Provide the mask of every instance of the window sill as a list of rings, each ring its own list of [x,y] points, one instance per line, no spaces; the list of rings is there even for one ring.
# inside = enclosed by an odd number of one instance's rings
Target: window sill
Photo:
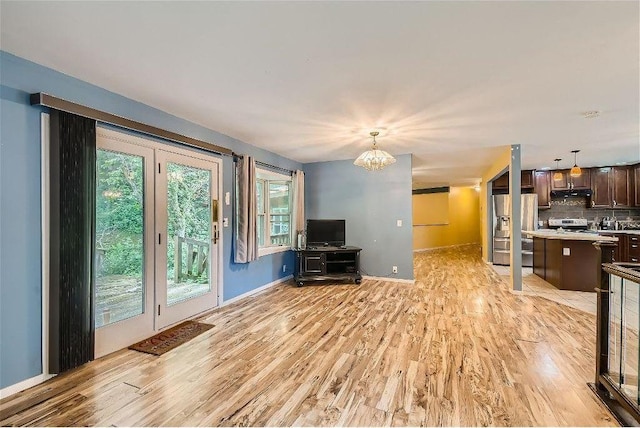
[[[261,257],[267,255],[283,252],[291,250],[291,247],[287,245],[282,245],[284,246],[265,247],[259,248],[258,251],[258,257]]]

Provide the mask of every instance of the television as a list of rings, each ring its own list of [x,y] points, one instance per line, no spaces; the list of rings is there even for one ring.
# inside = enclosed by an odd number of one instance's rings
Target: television
[[[333,246],[337,247],[345,245],[345,220],[329,219],[308,219],[306,227],[306,242],[307,246],[315,247],[316,246]]]

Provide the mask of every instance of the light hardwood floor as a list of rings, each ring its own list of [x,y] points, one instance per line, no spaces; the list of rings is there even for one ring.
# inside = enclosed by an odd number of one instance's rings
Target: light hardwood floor
[[[416,254],[416,285],[366,280],[360,285],[311,285],[299,288],[287,283],[209,314],[204,320],[216,326],[183,346],[157,357],[125,349],[0,402],[0,425],[189,425],[319,426],[334,425],[384,426],[453,425],[612,425],[616,423],[585,385],[594,375],[595,316],[540,298],[511,293],[499,275],[481,261],[479,248],[471,246]]]

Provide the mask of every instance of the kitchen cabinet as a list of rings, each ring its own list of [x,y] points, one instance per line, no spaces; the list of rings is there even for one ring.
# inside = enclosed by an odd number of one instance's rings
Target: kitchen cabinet
[[[530,170],[524,170],[522,171],[521,172],[521,188],[529,189],[533,189],[535,187],[534,172],[536,171]]]
[[[507,172],[499,177],[493,181],[492,188],[495,190],[508,190],[509,188],[509,173]]]
[[[551,171],[552,176],[551,185],[551,190],[560,190],[583,189],[591,189],[591,177],[590,170],[586,168],[582,168],[582,174],[578,177],[570,177],[570,169],[563,170]],[[558,180],[553,179],[554,174],[559,172],[562,178]]]
[[[637,164],[633,166],[634,174],[634,180],[633,178],[634,186],[634,206],[639,207],[640,207],[640,164]]]
[[[640,263],[640,235],[627,235],[627,260],[625,261],[636,263]]]
[[[534,170],[522,170],[521,173],[521,189],[533,189],[535,184],[534,177]],[[501,192],[509,190],[509,172],[507,172],[502,175],[493,181],[492,188]]]
[[[611,167],[604,167],[600,168],[592,168],[592,180],[593,192],[591,202],[591,207],[610,207],[613,197],[610,183]]]
[[[630,167],[611,167],[593,168],[592,175],[593,194],[592,196],[591,207],[618,208],[628,208],[634,206],[635,202],[634,187],[634,170]]]
[[[618,238],[618,244],[614,251],[614,262],[629,262],[636,263],[640,262],[640,235],[622,231],[603,231],[599,233],[604,236],[613,236]]]
[[[534,187],[535,191],[538,196],[538,208],[543,209],[550,208],[550,204],[551,198],[550,199],[551,181],[551,173],[548,171],[534,171]]]
[[[616,208],[626,208],[634,205],[633,197],[631,192],[632,188],[633,171],[630,167],[627,166],[623,167],[612,167],[612,193],[613,195],[612,206]]]

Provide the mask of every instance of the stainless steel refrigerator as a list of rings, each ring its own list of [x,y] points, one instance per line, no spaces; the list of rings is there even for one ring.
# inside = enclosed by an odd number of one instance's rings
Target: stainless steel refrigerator
[[[509,230],[511,218],[510,195],[493,195],[493,228],[494,232],[493,239],[493,263],[499,265],[510,265],[510,234]],[[521,218],[522,230],[536,230],[538,226],[538,209],[537,194],[521,194]],[[530,268],[533,264],[533,239],[522,237],[522,265]]]

